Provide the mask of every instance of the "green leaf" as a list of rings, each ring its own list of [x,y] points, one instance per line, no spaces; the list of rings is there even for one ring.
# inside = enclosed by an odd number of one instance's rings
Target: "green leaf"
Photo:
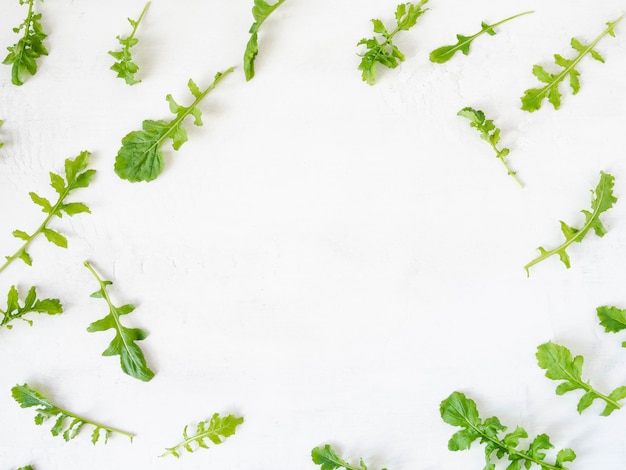
[[[52,243],[58,246],[63,248],[67,248],[68,244],[66,237],[55,231],[50,229],[45,228],[41,231],[47,239]]]
[[[221,444],[224,439],[235,434],[237,426],[243,423],[243,417],[236,417],[232,415],[221,417],[218,413],[214,413],[209,421],[202,421],[198,423],[195,434],[191,436],[187,433],[188,426],[185,426],[183,433],[184,440],[172,447],[168,448],[161,456],[171,455],[177,458],[180,456],[178,450],[183,448],[189,452],[193,452],[199,448],[208,448],[206,441],[207,439],[215,445]],[[191,444],[197,445],[195,450]]]
[[[42,207],[42,212],[46,213],[50,213],[52,210],[52,204],[45,198],[39,196],[35,193],[30,191],[29,195],[34,203]]]
[[[452,45],[443,46],[434,50],[430,53],[430,61],[436,63],[444,63],[448,61],[459,51],[466,55],[468,55],[470,51],[470,47],[473,41],[480,36],[486,33],[491,36],[497,34],[493,28],[521,16],[533,13],[533,11],[528,11],[510,17],[490,25],[484,22],[481,23],[481,30],[471,36],[466,36],[459,34],[456,35],[457,39],[457,43]]]
[[[12,235],[17,238],[23,240],[28,241],[30,237],[26,232],[20,230],[16,230],[12,232]]]
[[[255,21],[250,28],[249,32],[251,36],[247,44],[244,52],[243,63],[245,77],[247,81],[251,80],[255,74],[254,62],[258,54],[258,32],[261,26],[264,22],[285,0],[278,0],[275,4],[271,5],[263,0],[254,0],[254,4],[252,11],[253,17]]]
[[[64,204],[59,207],[60,211],[65,212],[68,216],[72,216],[81,213],[91,213],[90,209],[85,204],[81,203],[67,203],[69,204]]]
[[[616,333],[626,329],[626,310],[620,309],[617,307],[602,306],[597,308],[597,314],[600,320],[600,324],[604,327],[606,332]],[[626,341],[622,343],[622,347],[626,347]]]
[[[171,121],[159,120],[144,120],[142,124],[142,130],[132,131],[122,139],[122,145],[118,152],[114,167],[115,171],[120,178],[133,182],[143,181],[148,182],[157,178],[163,170],[165,163],[161,148],[168,138],[172,140],[174,150],[178,150],[187,139],[187,133],[182,126],[186,117],[191,114],[196,125],[202,125],[201,112],[198,106],[210,91],[214,89],[222,78],[233,71],[232,67],[223,72],[217,73],[213,82],[207,89],[200,93],[195,84],[188,86],[196,100],[188,107],[181,106],[168,94],[166,98],[175,117]]]
[[[134,20],[128,18],[129,23],[133,29],[130,35],[124,38],[117,36],[118,41],[122,47],[120,51],[109,51],[108,54],[118,60],[109,68],[117,73],[117,77],[125,80],[128,85],[133,85],[142,82],[135,75],[139,69],[138,65],[133,62],[131,48],[137,44],[138,40],[135,36],[137,29],[151,2],[147,2],[144,7],[138,19]]]
[[[111,283],[103,280],[86,260],[84,264],[93,275],[99,283],[101,296],[106,302],[109,308],[109,313],[103,318],[90,324],[86,331],[91,332],[105,331],[112,328],[116,334],[107,349],[103,352],[103,356],[120,356],[120,365],[123,372],[139,380],[148,381],[154,377],[154,372],[148,367],[142,351],[136,342],[146,338],[147,334],[144,330],[137,328],[127,328],[121,324],[120,317],[133,311],[135,307],[129,304],[119,307],[114,306],[107,293],[107,287]]]
[[[20,305],[19,298],[19,292],[15,286],[11,286],[7,298],[7,306],[5,310],[0,309],[0,328],[5,327],[10,330],[14,326],[10,323],[18,318],[32,325],[32,321],[24,317],[29,313],[42,313],[50,315],[55,315],[63,312],[63,307],[58,299],[37,299],[36,293],[36,289],[33,285],[29,290],[22,306]]]
[[[522,104],[521,109],[526,111],[533,112],[540,109],[543,101],[546,97],[556,110],[560,109],[562,95],[559,89],[560,84],[568,77],[573,94],[577,94],[580,88],[580,82],[579,78],[580,74],[576,68],[579,62],[587,55],[591,55],[594,59],[604,62],[602,56],[593,49],[599,41],[608,35],[614,36],[614,28],[623,18],[623,14],[616,21],[607,23],[607,27],[589,46],[585,46],[581,43],[576,38],[572,38],[571,43],[572,48],[579,54],[573,59],[567,59],[555,53],[555,64],[563,69],[560,73],[554,74],[549,74],[541,67],[536,64],[533,68],[533,74],[545,85],[541,88],[532,88],[525,91],[521,99]]]

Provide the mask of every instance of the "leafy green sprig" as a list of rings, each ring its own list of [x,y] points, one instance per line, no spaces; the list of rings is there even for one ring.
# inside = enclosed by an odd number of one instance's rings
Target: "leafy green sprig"
[[[40,425],[46,420],[53,417],[57,418],[51,430],[51,435],[56,436],[60,435],[67,441],[76,438],[80,431],[86,424],[94,427],[91,436],[91,441],[94,445],[98,442],[102,433],[104,436],[104,443],[106,444],[110,435],[114,433],[123,435],[129,438],[132,442],[134,435],[130,433],[84,418],[76,414],[58,407],[50,402],[43,394],[32,388],[27,384],[22,385],[17,385],[12,388],[12,396],[19,403],[22,408],[26,408],[35,407],[36,414],[35,419],[35,424]]]
[[[224,77],[233,71],[233,66],[223,72],[217,73],[212,84],[202,92],[193,80],[189,80],[188,87],[195,100],[189,107],[179,105],[169,93],[166,98],[170,106],[170,111],[176,116],[171,121],[159,120],[144,120],[142,124],[142,130],[132,131],[122,139],[122,145],[118,152],[114,167],[115,171],[120,178],[133,182],[143,181],[148,182],[153,180],[159,176],[163,170],[165,164],[161,148],[168,138],[172,140],[172,148],[177,151],[188,139],[187,133],[183,126],[184,119],[189,115],[193,116],[195,126],[202,126],[202,112],[199,107],[200,102],[209,94]]]
[[[123,372],[139,380],[148,381],[154,377],[154,372],[148,367],[142,351],[136,342],[146,338],[147,334],[144,330],[137,328],[126,328],[121,323],[121,316],[131,313],[136,307],[130,303],[117,308],[112,302],[107,291],[107,286],[112,285],[111,281],[101,279],[89,262],[85,260],[84,264],[99,283],[100,289],[92,294],[91,297],[104,299],[109,308],[109,313],[103,318],[90,324],[87,331],[92,332],[105,331],[109,329],[115,330],[115,335],[109,346],[101,355],[110,356],[119,355],[121,368]]]
[[[185,426],[183,432],[183,440],[174,446],[167,449],[160,457],[171,455],[177,458],[180,458],[180,451],[184,448],[187,452],[192,453],[201,448],[209,449],[206,439],[216,445],[221,444],[225,438],[235,434],[237,426],[243,423],[243,417],[236,417],[232,415],[221,417],[218,413],[214,413],[209,421],[202,421],[197,424],[195,435],[189,435],[187,431],[188,426]]]
[[[570,258],[566,250],[572,243],[576,242],[580,243],[584,238],[592,229],[598,237],[603,237],[607,232],[607,230],[599,219],[600,215],[610,209],[617,200],[613,195],[614,177],[608,173],[601,172],[601,178],[596,188],[592,192],[591,211],[584,210],[580,211],[585,215],[585,222],[580,229],[574,228],[561,221],[561,230],[566,240],[557,248],[550,250],[539,247],[540,255],[525,266],[526,273],[530,275],[529,268],[553,255],[558,255],[560,259],[567,268],[570,268]]]
[[[487,24],[485,21],[481,22],[481,30],[472,36],[466,36],[459,34],[456,35],[457,39],[457,44],[451,45],[443,46],[434,50],[430,53],[430,61],[436,63],[444,63],[450,60],[459,51],[465,55],[469,54],[471,45],[474,40],[485,33],[491,36],[497,35],[494,28],[519,17],[533,13],[535,11],[527,11],[497,22],[493,24]]]
[[[393,39],[398,32],[403,31],[407,31],[415,25],[418,18],[429,10],[422,8],[429,0],[421,0],[417,3],[404,3],[397,6],[395,14],[396,26],[390,33],[380,19],[372,19],[374,33],[376,33],[382,36],[382,43],[377,37],[361,39],[356,45],[365,45],[367,50],[362,56],[358,69],[362,71],[362,80],[367,82],[370,85],[374,85],[376,79],[377,69],[377,63],[392,69],[397,67],[399,63],[405,61],[405,56],[393,42]]]
[[[13,32],[18,34],[23,30],[23,34],[16,44],[7,48],[9,53],[4,59],[3,64],[12,65],[12,83],[19,86],[24,84],[26,74],[35,75],[37,71],[37,64],[36,60],[43,55],[48,55],[48,52],[42,41],[48,36],[44,32],[40,21],[42,17],[42,13],[35,13],[34,8],[34,4],[35,0],[19,0],[20,5],[28,4],[28,10],[26,18],[18,27],[13,28]]]
[[[32,242],[39,234],[43,234],[49,242],[66,249],[68,245],[67,237],[47,226],[54,217],[62,218],[64,214],[70,217],[82,213],[90,213],[90,209],[83,203],[77,202],[65,202],[66,198],[76,189],[88,187],[96,171],[92,169],[88,169],[90,153],[83,150],[75,159],[65,159],[65,178],[55,173],[50,172],[51,185],[59,196],[55,204],[31,191],[29,194],[33,202],[41,207],[43,213],[48,214],[41,225],[30,235],[22,230],[14,230],[13,236],[25,242],[13,255],[6,257],[6,261],[0,268],[0,272],[4,271],[14,260],[19,259],[28,265],[32,265],[32,259],[27,249]]]
[[[607,333],[617,333],[626,330],[626,310],[613,306],[602,306],[597,308],[597,314],[601,324]],[[626,347],[626,341],[622,342],[622,347]]]
[[[609,416],[614,410],[622,408],[618,401],[626,398],[626,386],[618,387],[607,396],[595,390],[588,382],[582,380],[582,368],[585,359],[581,356],[572,357],[571,351],[565,347],[554,343],[549,342],[539,346],[536,355],[539,367],[546,370],[545,374],[549,379],[563,381],[556,387],[556,395],[562,395],[571,391],[579,389],[585,391],[576,408],[580,414],[597,399],[603,400],[606,404],[601,416]]]
[[[109,68],[117,73],[117,77],[124,79],[128,85],[133,85],[142,81],[135,78],[135,75],[139,69],[138,65],[133,62],[131,48],[137,44],[138,40],[135,36],[137,30],[151,2],[147,2],[144,7],[138,19],[134,20],[130,18],[127,18],[132,28],[131,34],[127,37],[116,36],[121,46],[121,51],[109,51],[108,54],[118,60]]]
[[[50,315],[54,315],[63,313],[63,307],[59,300],[54,298],[46,299],[37,299],[35,285],[30,288],[22,306],[19,302],[19,294],[16,286],[11,286],[7,298],[7,305],[6,310],[0,309],[0,328],[5,326],[8,330],[13,328],[11,322],[17,319],[24,321],[32,326],[33,321],[23,317],[27,314],[32,312],[37,313],[44,313]]]
[[[524,186],[517,177],[516,172],[511,170],[505,158],[511,151],[507,148],[497,148],[500,141],[501,130],[495,126],[493,120],[487,120],[483,111],[474,109],[470,107],[465,107],[457,113],[459,116],[467,118],[470,122],[470,126],[478,130],[482,139],[489,143],[496,154],[496,158],[499,159],[506,169],[508,174],[513,178],[520,187]]]
[[[605,62],[604,58],[594,49],[600,40],[609,35],[615,38],[615,28],[619,22],[623,19],[624,15],[612,22],[607,22],[607,28],[589,45],[584,44],[576,38],[572,38],[571,43],[572,48],[579,53],[574,59],[567,59],[558,54],[554,55],[556,65],[564,69],[559,73],[553,74],[548,72],[542,67],[538,65],[534,65],[532,72],[544,86],[540,88],[527,89],[521,99],[522,105],[521,109],[526,111],[533,112],[540,109],[544,98],[547,98],[556,110],[560,108],[562,96],[558,86],[568,77],[573,94],[576,95],[580,89],[580,72],[575,68],[578,64],[585,56],[589,55],[594,59],[603,63]]]
[[[523,468],[530,469],[534,464],[544,470],[568,469],[564,464],[573,461],[576,457],[574,451],[568,448],[559,451],[553,464],[547,462],[545,450],[553,448],[549,438],[546,434],[540,434],[533,439],[526,450],[519,448],[520,440],[528,438],[528,433],[523,428],[518,426],[515,430],[502,436],[501,434],[507,430],[506,426],[502,425],[497,417],[492,417],[482,420],[479,415],[475,402],[459,392],[453,392],[449,397],[441,402],[440,411],[443,421],[453,426],[463,428],[452,436],[448,443],[448,449],[452,451],[467,450],[476,440],[485,445],[486,470],[493,470],[497,467],[492,462],[493,454],[498,459],[506,458],[511,462],[506,470],[519,470]]]
[[[312,459],[315,464],[320,465],[320,470],[336,470],[342,468],[346,470],[368,470],[368,468],[365,464],[362,458],[359,461],[359,466],[357,467],[349,464],[339,456],[333,448],[328,443],[323,447],[315,447],[311,453]],[[388,470],[384,468],[381,470]]]
[[[30,465],[26,465],[28,466],[20,467],[16,470],[34,470],[32,466]]]
[[[252,14],[255,21],[252,25],[249,31],[251,36],[246,46],[243,59],[243,65],[246,81],[250,80],[254,77],[255,73],[254,63],[259,51],[258,48],[258,32],[261,26],[265,21],[285,0],[278,0],[275,4],[271,5],[263,0],[254,0],[254,5],[252,9]]]

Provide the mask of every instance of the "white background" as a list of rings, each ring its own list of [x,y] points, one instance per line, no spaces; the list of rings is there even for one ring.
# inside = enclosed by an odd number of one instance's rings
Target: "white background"
[[[562,240],[558,220],[579,226],[601,170],[615,175],[615,195],[626,200],[624,128],[626,117],[626,20],[598,46],[607,64],[585,58],[580,65],[582,87],[577,97],[564,85],[563,107],[557,112],[547,103],[536,113],[520,111],[520,96],[538,83],[530,71],[535,63],[550,68],[554,52],[571,58],[570,37],[589,42],[624,11],[624,3],[612,0],[496,1],[433,0],[415,28],[396,37],[407,61],[395,70],[381,70],[373,88],[361,81],[356,41],[372,35],[370,17],[392,26],[395,0],[286,1],[261,28],[255,78],[246,84],[241,61],[252,19],[250,0],[154,0],[138,32],[139,44],[132,50],[143,82],[130,88],[109,69],[117,36],[131,33],[126,17],[136,18],[145,3],[133,0],[98,2],[55,0],[36,4],[42,15],[50,55],[39,60],[39,72],[21,87],[10,85],[10,66],[0,66],[0,141],[0,250],[7,256],[19,247],[12,230],[34,231],[44,217],[27,192],[55,198],[47,172],[62,172],[64,160],[89,149],[97,175],[89,188],[76,191],[70,200],[88,203],[93,213],[55,220],[51,225],[69,237],[67,251],[38,238],[32,245],[33,267],[16,262],[0,275],[0,306],[13,283],[23,291],[35,284],[41,297],[59,297],[66,308],[62,317],[35,316],[32,328],[23,323],[0,333],[0,469],[13,469],[30,463],[38,470],[161,469],[298,470],[318,468],[309,459],[312,447],[330,443],[355,465],[361,456],[372,470],[482,469],[482,447],[452,454],[446,442],[456,430],[439,419],[439,403],[457,389],[475,400],[483,417],[497,415],[506,426],[523,425],[531,436],[546,432],[557,448],[572,447],[579,456],[570,469],[623,468],[626,410],[604,419],[599,402],[579,416],[576,409],[580,391],[557,397],[534,357],[537,346],[551,339],[586,357],[584,377],[604,392],[626,383],[625,337],[603,333],[594,311],[600,305],[626,306],[626,204],[621,200],[601,218],[610,232],[601,240],[593,234],[569,250],[573,266],[568,271],[555,257],[539,264],[528,279],[522,267],[537,255],[536,246],[556,247]],[[169,119],[166,93],[185,104],[190,102],[186,82],[191,77],[203,88],[231,64],[237,67],[202,104],[205,126],[195,129],[188,120],[189,140],[177,153],[166,147],[166,171],[154,182],[132,184],[117,178],[112,167],[122,137],[148,119]],[[140,345],[157,376],[146,384],[122,374],[117,357],[101,357],[114,332],[86,333],[86,326],[108,313],[104,301],[88,297],[98,286],[82,264],[87,258],[113,285],[110,293],[118,305],[131,302],[138,307],[124,322],[150,332]],[[133,445],[119,435],[93,447],[87,429],[69,444],[49,433],[52,422],[34,426],[32,409],[21,409],[10,396],[11,386],[28,382],[60,406],[137,434]],[[243,415],[246,422],[223,445],[174,458],[157,456],[180,439],[184,425],[207,419],[215,412]],[[509,162],[527,186],[520,190],[475,131],[455,113],[466,105],[481,109],[502,128],[503,145],[511,148]],[[440,65],[428,62],[430,50],[455,41],[455,33],[474,34],[483,20],[491,23],[528,9],[537,11],[500,27],[496,37],[481,36],[469,54]],[[10,46],[18,37],[10,30],[24,19],[26,8],[14,0],[1,0],[0,45]]]

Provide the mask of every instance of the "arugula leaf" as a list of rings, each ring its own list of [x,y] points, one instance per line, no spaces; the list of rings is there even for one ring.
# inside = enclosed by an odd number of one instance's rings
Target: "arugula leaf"
[[[32,466],[30,465],[28,465],[24,467],[20,467],[16,470],[34,470]]]
[[[494,470],[496,465],[490,462],[494,453],[499,460],[506,456],[511,463],[506,470],[519,470],[523,468],[529,469],[534,464],[543,470],[568,469],[563,464],[574,460],[576,455],[570,448],[558,451],[554,465],[545,461],[546,455],[543,451],[554,447],[546,434],[540,434],[532,441],[526,450],[519,449],[519,441],[528,437],[527,432],[519,426],[512,432],[500,437],[500,434],[506,431],[507,427],[501,424],[497,417],[491,417],[481,421],[475,402],[459,392],[454,392],[440,404],[440,411],[443,421],[453,426],[464,428],[452,436],[448,443],[448,449],[452,451],[466,450],[470,448],[471,444],[478,439],[481,444],[486,444],[485,451],[486,463],[485,470]]]
[[[421,9],[429,0],[421,0],[417,3],[404,3],[397,6],[395,14],[396,22],[396,28],[389,32],[380,19],[372,19],[374,33],[381,35],[384,40],[381,42],[375,37],[369,39],[363,38],[356,45],[365,45],[367,50],[363,55],[358,69],[362,71],[362,80],[367,82],[370,86],[375,84],[377,69],[376,71],[377,63],[392,69],[397,67],[399,63],[405,61],[405,56],[393,42],[394,36],[400,31],[407,31],[416,24],[418,18],[429,9]]]
[[[626,398],[626,386],[619,387],[612,392],[607,396],[595,390],[589,383],[582,380],[582,368],[584,361],[583,356],[577,356],[573,358],[571,353],[566,347],[550,342],[539,346],[536,355],[539,367],[546,370],[545,376],[553,380],[562,380],[556,390],[557,395],[562,395],[567,392],[580,389],[585,392],[578,404],[577,409],[580,414],[592,404],[595,399],[602,399],[607,404],[601,415],[606,416],[610,415],[614,410],[622,408],[618,401]]]
[[[43,234],[50,242],[63,248],[67,248],[67,239],[61,234],[52,229],[48,228],[48,224],[53,217],[63,218],[63,214],[70,216],[82,213],[90,213],[90,209],[85,204],[76,202],[66,204],[65,200],[73,190],[87,187],[91,181],[96,171],[88,168],[90,153],[83,150],[75,159],[65,159],[65,179],[57,174],[50,172],[51,185],[59,195],[57,202],[53,205],[49,200],[33,192],[29,193],[31,200],[42,208],[42,212],[48,214],[42,223],[31,235],[21,230],[14,230],[13,236],[25,242],[13,255],[6,257],[6,261],[0,268],[0,272],[7,268],[15,259],[20,259],[28,265],[32,265],[32,259],[27,249],[31,243],[39,234]]]
[[[616,333],[626,329],[626,310],[613,306],[602,306],[597,308],[597,314],[600,320],[600,324],[604,327],[606,332]],[[626,347],[626,341],[622,342],[622,347]]]
[[[173,149],[177,151],[187,140],[187,132],[182,126],[183,122],[188,115],[193,116],[195,126],[202,126],[202,113],[198,106],[210,91],[214,89],[222,78],[233,71],[232,67],[216,74],[214,82],[202,92],[193,80],[189,80],[188,87],[195,100],[189,107],[180,106],[169,93],[166,98],[175,117],[172,121],[158,120],[144,120],[142,124],[142,130],[130,132],[122,140],[122,146],[118,152],[114,167],[115,171],[120,178],[133,182],[143,181],[148,182],[158,177],[163,170],[164,166],[163,154],[160,149],[168,137],[172,140]]]
[[[109,68],[117,73],[117,78],[123,78],[128,85],[133,85],[142,81],[137,80],[135,76],[139,69],[138,65],[134,63],[130,49],[138,43],[138,39],[135,36],[137,29],[151,2],[147,2],[137,20],[127,18],[132,28],[130,36],[123,38],[119,36],[116,37],[122,47],[121,51],[109,51],[108,54],[118,60]]]
[[[614,29],[619,22],[623,19],[624,15],[612,22],[607,22],[607,27],[590,45],[585,45],[575,38],[571,39],[571,46],[579,54],[573,59],[567,59],[558,54],[554,55],[556,65],[563,69],[560,73],[554,74],[548,72],[542,67],[534,64],[533,73],[545,86],[541,88],[534,88],[526,90],[524,94],[521,98],[522,105],[521,109],[526,111],[533,112],[540,109],[544,98],[547,98],[556,110],[560,109],[562,95],[559,89],[559,84],[569,77],[570,86],[574,95],[577,94],[580,88],[580,72],[575,68],[585,55],[590,55],[594,59],[604,63],[604,58],[594,49],[598,42],[607,35],[615,37]]]
[[[336,470],[342,468],[349,470],[368,470],[368,468],[361,458],[359,462],[359,467],[352,466],[343,460],[332,448],[328,443],[323,447],[317,447],[313,449],[311,454],[313,462],[318,465],[321,465],[321,470]],[[384,467],[382,470],[386,470]]]
[[[607,232],[607,230],[599,219],[599,215],[609,210],[618,199],[613,196],[614,177],[608,173],[601,172],[601,178],[594,192],[592,190],[592,212],[585,210],[581,211],[585,216],[585,224],[579,229],[574,228],[561,221],[561,230],[565,237],[565,242],[558,247],[549,251],[541,247],[538,248],[540,255],[529,263],[524,267],[528,276],[530,267],[551,256],[556,254],[566,267],[570,269],[570,259],[566,250],[572,243],[576,242],[580,243],[592,228],[598,237],[603,237]]]
[[[11,286],[7,298],[7,306],[6,310],[0,309],[0,328],[5,327],[12,330],[13,325],[9,323],[16,319],[22,320],[32,325],[32,321],[23,317],[27,314],[32,312],[39,313],[44,313],[50,315],[54,315],[63,313],[63,309],[62,305],[58,299],[37,299],[34,285],[30,288],[22,306],[19,305],[19,294],[16,286]]]
[[[84,266],[93,274],[100,286],[99,290],[93,293],[91,297],[104,299],[109,308],[109,313],[103,318],[90,324],[86,331],[91,332],[96,332],[114,329],[115,335],[109,346],[101,355],[106,356],[120,355],[121,370],[127,374],[142,381],[148,381],[153,378],[154,372],[148,368],[143,352],[135,342],[146,338],[147,334],[144,330],[137,328],[127,328],[122,325],[120,317],[134,311],[135,305],[127,304],[120,307],[114,306],[107,291],[107,286],[112,285],[111,281],[101,279],[89,262],[85,261]]]
[[[18,33],[23,30],[23,35],[16,44],[7,48],[9,52],[2,64],[12,65],[12,83],[19,86],[24,84],[26,72],[32,76],[36,74],[37,70],[37,64],[36,60],[43,55],[48,55],[48,52],[42,41],[48,36],[44,32],[40,21],[43,15],[34,13],[34,0],[19,0],[20,5],[28,4],[28,12],[25,20],[17,27],[12,29],[14,33]]]
[[[172,447],[168,448],[160,457],[172,455],[178,459],[180,456],[179,450],[184,449],[191,454],[200,448],[209,449],[208,445],[205,441],[207,439],[216,445],[221,444],[225,438],[235,434],[237,426],[243,423],[243,417],[236,417],[233,415],[228,415],[224,417],[220,417],[219,413],[214,413],[209,421],[202,421],[198,423],[195,434],[191,436],[187,433],[188,426],[185,426],[183,433],[184,440]],[[197,448],[192,447],[192,444],[196,444]]]
[[[58,407],[53,404],[42,394],[25,383],[24,385],[17,385],[12,388],[12,396],[19,403],[22,408],[36,407],[35,425],[40,425],[46,420],[52,417],[56,417],[55,423],[51,430],[51,434],[54,436],[62,435],[65,441],[73,440],[85,425],[89,425],[94,427],[91,436],[91,443],[96,444],[100,438],[101,432],[104,434],[104,443],[107,443],[110,434],[115,433],[123,435],[129,438],[132,442],[134,435],[130,433],[95,422]]]
[[[275,4],[271,5],[263,0],[254,0],[254,6],[252,9],[252,13],[255,21],[252,25],[249,31],[251,36],[246,46],[243,59],[243,64],[246,81],[250,80],[255,76],[254,62],[258,53],[258,30],[264,22],[285,0],[278,0]]]
[[[534,13],[534,11],[527,11],[510,17],[490,25],[485,22],[481,22],[481,30],[472,36],[464,36],[460,34],[456,35],[458,42],[453,45],[443,46],[434,50],[430,54],[430,61],[436,63],[444,63],[450,60],[457,52],[461,51],[464,55],[468,55],[470,51],[470,46],[473,41],[480,36],[485,33],[491,36],[497,35],[494,28],[518,17],[529,14]]]
[[[493,120],[487,120],[484,115],[483,111],[474,109],[470,107],[465,107],[456,114],[466,118],[470,121],[470,126],[478,130],[482,139],[488,142],[491,146],[496,154],[496,158],[498,158],[506,168],[508,174],[512,177],[521,188],[523,185],[517,177],[515,172],[511,170],[506,161],[505,158],[511,151],[507,148],[498,149],[497,144],[499,143],[501,130],[494,125]]]

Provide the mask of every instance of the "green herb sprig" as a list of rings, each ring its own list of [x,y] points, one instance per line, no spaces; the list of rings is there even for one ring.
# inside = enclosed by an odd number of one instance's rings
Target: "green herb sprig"
[[[605,329],[606,333],[617,333],[626,330],[626,310],[613,306],[602,306],[597,308],[597,315],[600,321],[600,323]],[[622,347],[626,347],[626,341],[622,342]]]
[[[337,453],[328,443],[323,447],[315,447],[311,453],[312,459],[314,463],[321,466],[319,470],[337,470],[342,468],[346,470],[369,470],[362,459],[359,460],[359,466],[357,467],[349,464],[337,454]],[[388,470],[384,468],[381,470]]]
[[[135,76],[139,69],[138,65],[134,63],[131,51],[131,48],[137,44],[138,40],[135,35],[140,24],[151,2],[147,2],[144,7],[138,19],[134,20],[130,18],[126,18],[132,27],[132,33],[127,37],[116,36],[121,46],[121,51],[110,51],[107,53],[117,60],[110,68],[112,70],[117,73],[117,77],[124,79],[128,85],[133,85],[141,82]]]
[[[246,46],[243,59],[243,65],[246,81],[250,81],[254,77],[255,73],[254,63],[259,51],[258,46],[258,32],[261,26],[265,21],[279,6],[283,4],[285,0],[278,0],[275,4],[271,5],[263,0],[254,0],[254,5],[252,9],[252,14],[255,21],[250,28],[249,32],[251,36]]]
[[[594,49],[600,40],[609,35],[615,37],[615,28],[619,22],[623,19],[624,15],[622,15],[617,20],[607,23],[607,27],[590,45],[585,45],[576,38],[572,38],[571,43],[572,48],[579,54],[573,59],[567,59],[558,54],[554,55],[556,65],[564,69],[559,73],[553,74],[546,71],[542,66],[534,65],[533,69],[533,73],[544,86],[540,88],[527,89],[521,99],[522,105],[521,109],[526,111],[533,112],[540,109],[545,97],[557,111],[560,107],[562,95],[559,89],[559,84],[569,78],[571,88],[574,95],[578,93],[580,89],[580,72],[575,68],[578,64],[585,56],[589,55],[594,59],[603,63],[605,62],[604,58]]]
[[[31,325],[33,324],[32,320],[23,317],[29,313],[44,313],[50,315],[55,315],[63,313],[63,307],[59,300],[54,298],[46,299],[37,299],[36,290],[35,286],[30,287],[22,306],[19,302],[19,292],[15,286],[11,286],[7,296],[7,306],[5,310],[0,309],[0,328],[4,327],[8,329],[14,328],[11,322],[17,319],[21,320]]]
[[[114,433],[123,435],[129,438],[132,442],[134,435],[130,433],[87,419],[76,414],[58,407],[50,402],[43,394],[32,388],[27,384],[22,385],[17,385],[12,388],[12,396],[19,403],[22,408],[26,408],[35,407],[36,414],[35,419],[35,424],[40,425],[46,420],[55,416],[56,420],[51,430],[51,435],[56,436],[61,435],[66,442],[77,437],[84,425],[89,425],[94,427],[91,436],[91,441],[94,445],[99,441],[102,432],[104,436],[104,443],[106,444],[110,435]]]
[[[376,78],[378,64],[392,69],[397,67],[399,63],[404,61],[405,57],[398,47],[393,43],[393,39],[398,32],[403,31],[407,31],[415,25],[418,18],[424,14],[428,9],[422,8],[429,0],[421,0],[417,3],[404,3],[397,6],[395,14],[396,26],[390,33],[380,19],[372,19],[374,33],[378,34],[382,36],[382,43],[377,37],[361,39],[356,45],[365,45],[367,50],[362,56],[358,69],[362,71],[362,80],[366,82],[370,85],[374,85]]]

